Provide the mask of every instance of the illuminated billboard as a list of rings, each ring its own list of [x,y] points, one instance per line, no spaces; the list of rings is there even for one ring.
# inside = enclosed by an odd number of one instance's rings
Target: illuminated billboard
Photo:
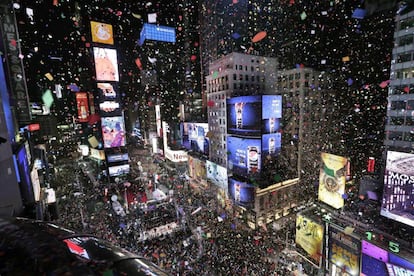
[[[253,173],[259,173],[261,169],[261,139],[243,138],[228,136],[227,139],[228,161],[228,166],[231,171],[235,174],[242,176],[247,176]]]
[[[228,190],[229,198],[232,199],[235,204],[240,206],[252,208],[254,205],[255,191],[255,187],[247,182],[239,181],[233,178],[229,178],[228,185]]]
[[[384,177],[384,189],[381,210],[381,215],[408,225],[414,228],[414,154],[405,153],[401,152],[389,151],[387,153],[386,167]]]
[[[282,95],[262,95],[262,133],[274,133],[279,131],[280,127],[280,118],[282,118]]]
[[[116,83],[100,82],[102,83],[97,83],[98,90],[99,88],[101,101],[109,100],[113,100],[117,98],[118,97],[117,88],[115,84]]]
[[[188,156],[188,174],[191,178],[196,179],[205,179],[206,177],[206,169],[205,162],[197,158],[191,157],[193,156]]]
[[[243,136],[261,136],[262,110],[262,99],[260,95],[258,96],[245,96],[235,97],[227,100],[227,130],[228,134],[231,134]]]
[[[114,81],[118,82],[119,80],[118,68],[117,53],[115,49],[108,48],[94,47],[93,50],[95,65],[96,81]]]
[[[206,136],[209,130],[208,127],[208,123],[191,123],[185,122],[180,125],[181,130],[182,144],[186,149],[201,153],[205,155],[209,155],[209,140],[207,136]]]
[[[128,174],[130,170],[130,168],[129,164],[123,164],[125,165],[121,165],[108,167],[109,176],[117,176],[125,174]]]
[[[343,272],[345,272],[351,275],[359,275],[359,271],[360,249],[361,244],[360,240],[352,236],[345,233],[341,230],[337,228],[330,225],[329,230],[329,259],[330,263],[334,265]]]
[[[296,223],[296,236],[295,240],[296,244],[306,252],[306,257],[309,257],[314,263],[316,266],[320,267],[322,259],[323,240],[324,234],[324,226],[306,217],[301,214],[297,214]]]
[[[109,148],[125,146],[125,138],[124,119],[121,115],[116,117],[105,117],[101,118],[102,131],[104,146],[104,148]]]
[[[216,185],[221,188],[227,191],[228,187],[228,182],[227,169],[208,160],[206,162],[206,173],[207,179],[211,181]]]
[[[92,42],[114,45],[113,30],[112,26],[113,25],[104,23],[92,21],[89,23],[91,24],[91,28]]]
[[[264,134],[262,137],[262,156],[268,156],[266,155],[274,156],[279,154],[281,150],[281,133],[273,133],[269,134]]]
[[[145,40],[153,40],[157,41],[175,43],[176,41],[176,33],[175,28],[171,27],[163,26],[156,24],[152,24],[144,23],[143,27],[140,33],[139,45],[141,46],[144,44]]]
[[[114,163],[124,161],[128,161],[129,159],[128,153],[118,153],[114,154],[109,154],[107,155],[107,159],[108,163]]]
[[[361,276],[369,276],[373,275],[380,276],[408,275],[414,275],[414,265],[413,260],[408,260],[407,258],[403,258],[400,254],[390,252],[374,244],[364,240],[362,241],[361,258]],[[393,251],[400,251],[395,249],[399,247],[395,247]],[[412,259],[412,253],[411,256]]]
[[[323,202],[333,207],[338,209],[344,206],[344,202],[343,195],[345,191],[346,173],[346,169],[348,161],[347,158],[327,153],[321,153],[321,165],[319,179],[318,199]]]
[[[78,117],[78,121],[81,122],[88,122],[89,113],[88,98],[88,94],[84,92],[77,92],[76,95],[77,109]]]

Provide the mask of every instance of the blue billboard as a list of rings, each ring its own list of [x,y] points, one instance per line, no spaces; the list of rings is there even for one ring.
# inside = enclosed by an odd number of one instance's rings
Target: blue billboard
[[[227,100],[227,124],[228,134],[231,134],[243,136],[261,136],[262,112],[262,96],[245,96],[235,97]]]
[[[176,35],[175,28],[153,24],[144,23],[144,25],[140,33],[139,46],[141,46],[144,44],[145,40],[153,40],[157,41],[175,43],[176,41]]]
[[[243,138],[228,136],[227,141],[228,157],[228,161],[229,169],[235,174],[246,177],[251,174],[255,173],[259,173],[261,169],[261,139]]]
[[[241,206],[246,207],[250,207],[250,208],[254,207],[255,189],[255,187],[247,182],[239,181],[233,178],[229,178],[228,184],[228,188],[229,198],[232,199],[235,204]]]
[[[209,140],[207,136],[206,136],[209,130],[208,123],[195,123],[185,122],[180,124],[181,140],[182,145],[187,149],[192,151],[201,153],[208,156],[209,152]]]
[[[262,156],[268,156],[266,155],[274,156],[278,155],[280,153],[281,149],[281,133],[271,133],[269,134],[264,134],[262,137]]]
[[[274,133],[280,131],[280,120],[282,116],[282,99],[280,95],[263,95],[262,98],[262,133]]]

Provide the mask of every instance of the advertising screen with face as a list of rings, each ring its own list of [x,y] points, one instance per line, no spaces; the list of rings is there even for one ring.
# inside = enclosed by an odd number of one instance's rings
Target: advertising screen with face
[[[243,136],[261,136],[261,121],[262,115],[261,96],[241,96],[239,97],[235,97],[227,100],[227,124],[228,134],[233,134]]]
[[[259,173],[261,169],[261,139],[246,138],[242,138],[230,136],[227,138],[228,160],[228,166],[231,171],[235,174],[243,176],[247,176],[255,173]]]
[[[96,81],[114,81],[118,82],[119,80],[118,66],[117,57],[117,53],[115,49],[108,48],[94,47],[93,50],[95,63]]]
[[[264,134],[262,137],[262,156],[268,156],[268,155],[272,156],[276,156],[280,153],[281,149],[281,133],[271,133],[269,134]]]
[[[280,120],[282,116],[282,97],[279,95],[263,95],[262,100],[262,133],[274,133],[280,130]]]
[[[229,178],[228,186],[228,190],[229,196],[234,202],[237,205],[245,207],[253,207],[254,205],[255,191],[255,187],[252,185],[246,182],[239,181],[235,179],[231,178]]]
[[[124,120],[122,116],[118,116],[116,117],[105,117],[101,118],[102,131],[104,146],[104,148],[109,148],[125,146],[125,135]]]

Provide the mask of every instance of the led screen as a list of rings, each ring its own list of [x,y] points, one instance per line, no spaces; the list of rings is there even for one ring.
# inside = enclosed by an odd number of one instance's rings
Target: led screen
[[[262,137],[262,156],[266,156],[269,155],[271,156],[275,156],[279,154],[281,150],[281,133],[272,133],[270,134],[264,134]]]
[[[101,118],[102,131],[104,146],[105,148],[109,148],[125,146],[125,135],[124,120],[122,116],[118,116],[116,117],[105,117]]]
[[[360,246],[360,241],[356,238],[346,234],[342,231],[334,227],[330,226],[329,231],[329,236],[330,240],[329,245],[329,261],[334,264],[338,267],[343,271],[349,273],[349,275],[358,275],[359,273]]]
[[[299,213],[296,218],[296,235],[295,240],[296,244],[306,252],[305,255],[311,259],[315,265],[320,266],[322,259],[323,238],[324,234],[324,226],[306,217]]]
[[[90,22],[91,26],[91,30],[92,40],[94,42],[113,45],[114,43],[113,34],[113,30],[112,25],[99,22],[92,21]]]
[[[233,200],[236,205],[239,205],[245,207],[253,207],[254,205],[255,191],[255,187],[252,185],[246,182],[239,181],[235,179],[231,178],[229,178],[228,187],[229,198]]]
[[[129,164],[123,164],[125,165],[120,165],[116,166],[108,167],[109,175],[112,176],[117,176],[125,174],[128,174],[130,170],[130,168]]]
[[[144,25],[142,29],[140,34],[139,45],[142,46],[146,39],[147,40],[153,40],[158,41],[175,43],[176,41],[176,35],[174,27],[170,27],[153,24],[144,23]]]
[[[188,156],[188,173],[191,178],[196,179],[205,179],[206,177],[206,167],[205,162],[199,159],[195,158],[191,156]]]
[[[121,153],[117,154],[109,154],[107,155],[107,159],[108,163],[113,163],[123,161],[128,161],[129,159],[128,153]]]
[[[323,202],[337,209],[343,207],[344,203],[343,195],[345,191],[346,173],[347,158],[327,153],[321,153],[321,165],[319,179],[318,199]]]
[[[83,92],[77,92],[76,95],[78,119],[79,122],[88,122],[89,111],[88,100],[88,94]]]
[[[261,169],[261,139],[243,138],[228,136],[227,138],[228,160],[228,166],[231,171],[235,174],[242,176],[247,176],[253,173],[259,173]]]
[[[213,183],[226,191],[227,191],[228,178],[227,175],[227,169],[208,160],[206,162],[206,171],[207,179],[208,179],[213,182]]]
[[[365,276],[375,275],[376,276],[383,276],[406,275],[414,275],[414,263],[384,249],[364,240],[362,242],[361,271],[360,275]]]
[[[29,203],[35,202],[34,201],[34,195],[33,190],[30,173],[30,168],[29,163],[27,158],[26,149],[23,145],[19,150],[17,154],[17,166],[18,166],[17,170],[19,174],[20,182],[20,188],[23,198]]]
[[[381,211],[381,215],[398,221],[406,224],[414,228],[414,154],[404,153],[400,152],[388,151],[387,155],[386,166],[384,177],[384,188]]]
[[[227,124],[228,134],[233,134],[243,136],[261,136],[261,123],[262,113],[261,96],[242,96],[240,97],[235,97],[227,100]]]
[[[119,82],[118,66],[117,57],[117,53],[115,49],[95,47],[93,49],[95,64],[96,81],[114,81]]]
[[[201,153],[208,156],[209,150],[209,140],[206,136],[208,132],[208,123],[190,123],[184,122],[186,123],[181,123],[181,130],[182,144],[186,149]]]
[[[280,95],[262,95],[262,133],[274,133],[280,131],[280,119],[282,116],[282,99]]]
[[[108,100],[114,100],[118,99],[119,96],[117,92],[118,89],[116,83],[103,82],[99,82],[98,84],[97,82],[97,88],[98,88],[100,92],[100,96],[101,102]]]

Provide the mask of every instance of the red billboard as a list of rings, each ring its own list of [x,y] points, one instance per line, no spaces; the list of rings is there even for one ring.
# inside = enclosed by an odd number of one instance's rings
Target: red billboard
[[[88,100],[88,94],[85,92],[78,92],[77,94],[76,92],[76,97],[78,116],[78,121],[81,122],[88,122],[89,111]]]

